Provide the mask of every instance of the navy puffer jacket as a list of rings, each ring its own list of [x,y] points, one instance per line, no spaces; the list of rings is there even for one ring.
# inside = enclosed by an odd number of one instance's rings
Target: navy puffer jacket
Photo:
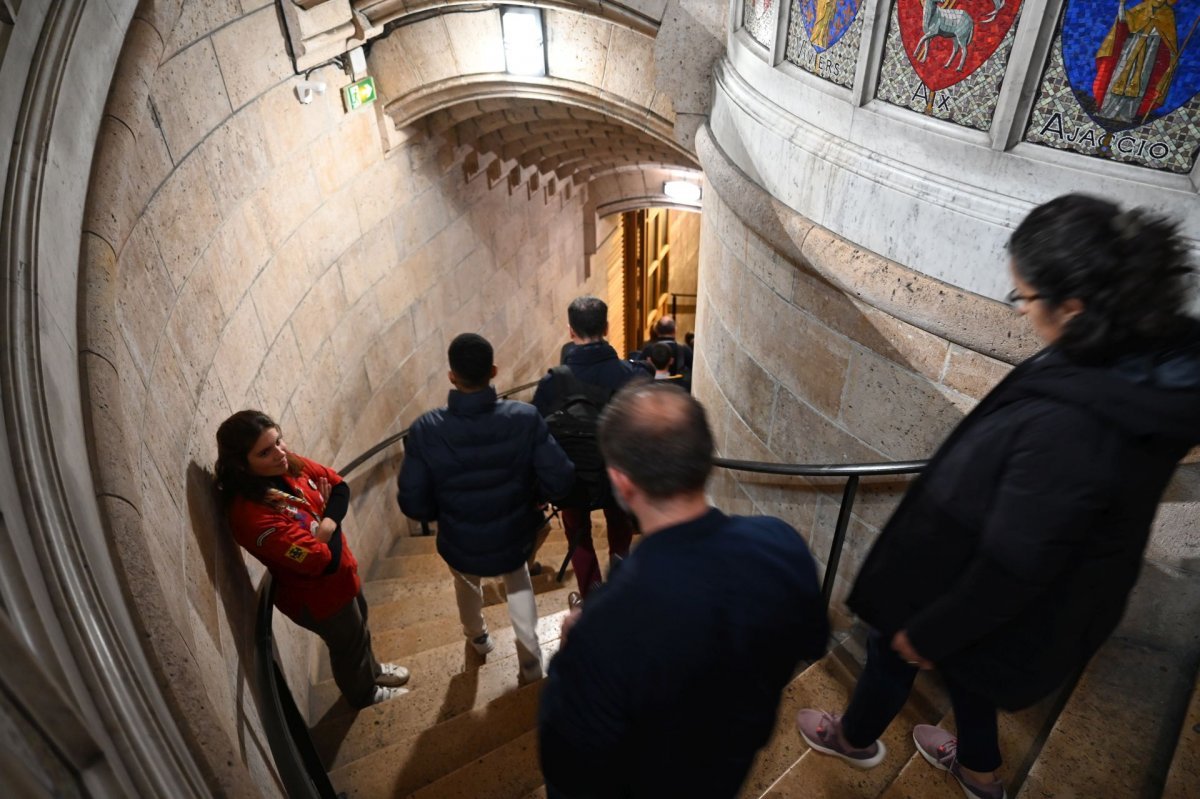
[[[472,393],[450,392],[448,407],[426,412],[412,426],[406,441],[406,455],[398,479],[398,502],[403,513],[417,520],[438,522],[437,550],[451,567],[465,574],[494,577],[516,569],[528,558],[543,516],[535,504],[567,493],[573,483],[574,467],[531,404],[498,400],[494,388]]]

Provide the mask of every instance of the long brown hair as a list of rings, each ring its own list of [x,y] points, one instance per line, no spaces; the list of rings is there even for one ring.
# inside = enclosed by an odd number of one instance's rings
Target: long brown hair
[[[218,455],[215,466],[218,494],[226,508],[237,495],[256,502],[262,501],[270,485],[270,479],[250,472],[247,456],[264,431],[274,428],[281,431],[280,425],[262,411],[247,409],[235,413],[222,422],[216,433]],[[302,470],[301,461],[288,451],[288,473],[295,478]]]

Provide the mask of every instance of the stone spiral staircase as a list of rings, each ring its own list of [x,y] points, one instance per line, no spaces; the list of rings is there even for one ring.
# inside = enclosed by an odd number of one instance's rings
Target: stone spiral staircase
[[[365,587],[375,650],[380,659],[408,664],[413,674],[409,694],[354,714],[340,699],[325,664],[311,695],[312,735],[337,791],[356,798],[409,797],[416,799],[521,799],[546,796],[537,756],[536,720],[540,683],[518,688],[515,645],[500,582],[486,581],[485,614],[497,648],[483,659],[463,639],[451,583],[431,536],[397,538],[388,557],[378,563]],[[1033,799],[1200,799],[1200,691],[1196,691],[1196,672],[1174,655],[1114,639],[1102,649],[1074,688],[1017,714],[1000,714],[1001,745],[1007,760],[1002,770],[1011,798]],[[929,767],[913,748],[909,732],[913,724],[930,723],[954,729],[948,700],[933,674],[921,674],[909,703],[884,735],[890,754],[881,765],[865,773],[810,751],[792,727],[796,711],[805,706],[839,710],[847,700],[863,655],[856,635],[850,635],[819,661],[800,670],[785,690],[774,735],[757,759],[739,797],[794,797],[798,799],[956,799],[963,794],[954,781]],[[557,521],[538,557],[546,568],[534,581],[539,613],[538,630],[547,664],[557,649],[573,573],[558,585],[552,572],[565,555],[565,538]],[[595,530],[596,542],[604,541],[603,529]]]

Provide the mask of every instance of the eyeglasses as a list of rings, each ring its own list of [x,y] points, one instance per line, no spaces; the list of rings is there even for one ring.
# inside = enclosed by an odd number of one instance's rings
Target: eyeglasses
[[[1037,294],[1021,295],[1018,289],[1012,289],[1005,297],[1005,302],[1012,307],[1017,307],[1022,303],[1029,303],[1042,298],[1042,295]]]

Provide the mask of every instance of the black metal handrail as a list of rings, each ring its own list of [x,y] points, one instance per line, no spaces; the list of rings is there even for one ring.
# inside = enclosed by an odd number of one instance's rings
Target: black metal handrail
[[[678,298],[682,297],[695,299],[699,298],[697,294],[671,292],[670,294],[671,310],[672,317],[679,315],[677,313],[677,304]]]

